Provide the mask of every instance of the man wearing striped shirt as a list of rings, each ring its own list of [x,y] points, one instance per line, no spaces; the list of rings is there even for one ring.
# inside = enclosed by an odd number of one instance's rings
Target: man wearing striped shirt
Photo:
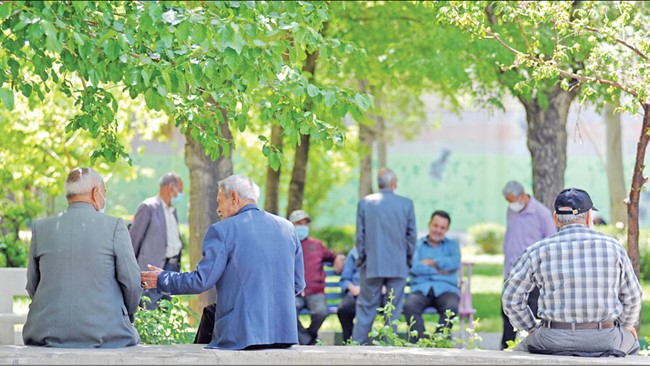
[[[529,335],[521,341],[515,350],[536,353],[582,356],[623,356],[637,353],[639,349],[638,338],[634,326],[638,323],[642,302],[642,291],[624,247],[614,239],[592,229],[592,214],[593,204],[587,192],[576,188],[569,188],[560,192],[555,201],[554,219],[560,231],[530,246],[515,263],[506,280],[502,297],[503,309],[516,328],[527,331]],[[536,288],[540,291],[538,316],[543,320],[539,324],[527,304],[528,294]]]

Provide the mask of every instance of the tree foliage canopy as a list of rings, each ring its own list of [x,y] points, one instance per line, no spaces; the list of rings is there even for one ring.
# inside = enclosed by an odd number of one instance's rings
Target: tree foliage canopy
[[[181,130],[200,142],[213,158],[228,152],[227,147],[233,142],[221,136],[217,124],[224,121],[221,110],[226,110],[229,123],[242,132],[250,122],[250,109],[259,109],[262,123],[280,123],[290,139],[297,141],[299,134],[310,134],[314,141],[330,146],[340,135],[339,126],[341,117],[348,113],[358,117],[372,105],[372,97],[333,85],[312,84],[300,70],[306,53],[319,50],[323,59],[328,62],[333,51],[339,49],[348,54],[359,53],[353,46],[323,36],[321,30],[328,17],[328,5],[323,2],[183,2],[101,2],[79,1],[43,2],[18,1],[0,3],[0,15],[4,36],[0,44],[0,64],[6,72],[0,74],[0,99],[7,108],[14,108],[15,93],[20,93],[31,100],[42,100],[54,88],[74,100],[81,110],[68,123],[67,130],[88,130],[101,144],[93,153],[94,158],[101,157],[110,163],[122,158],[129,159],[128,154],[116,135],[119,102],[108,86],[118,85],[133,98],[143,95],[148,108],[166,113]],[[78,77],[83,84],[80,88],[70,81]],[[314,107],[307,112],[303,107],[308,100]],[[267,156],[275,154],[273,149],[266,149]]]

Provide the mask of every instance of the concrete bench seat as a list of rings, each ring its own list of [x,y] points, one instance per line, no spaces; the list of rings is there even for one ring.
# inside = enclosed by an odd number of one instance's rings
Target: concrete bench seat
[[[260,364],[295,365],[313,364],[346,365],[352,364],[359,365],[377,364],[404,365],[428,364],[451,365],[484,364],[497,365],[648,365],[650,358],[641,356],[630,356],[623,358],[583,358],[563,356],[536,355],[518,352],[488,351],[479,350],[415,348],[342,346],[294,346],[288,349],[259,350],[255,351],[229,351],[204,349],[202,345],[142,345],[119,349],[60,349],[20,346],[0,346],[0,364],[29,364],[72,365],[76,364],[149,365]]]

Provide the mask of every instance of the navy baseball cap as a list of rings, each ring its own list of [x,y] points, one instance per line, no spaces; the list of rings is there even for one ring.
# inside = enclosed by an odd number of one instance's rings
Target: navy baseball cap
[[[577,215],[592,210],[598,210],[593,205],[592,201],[588,193],[582,189],[574,188],[569,188],[561,191],[556,198],[554,205],[555,211],[557,214],[564,215]]]

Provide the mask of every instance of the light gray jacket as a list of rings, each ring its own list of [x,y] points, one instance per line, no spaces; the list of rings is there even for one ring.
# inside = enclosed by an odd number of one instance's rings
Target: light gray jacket
[[[140,271],[136,262],[127,228],[121,219],[99,213],[88,203],[77,202],[69,205],[67,209],[58,215],[33,222],[28,268],[27,292],[32,300],[26,322],[23,329],[23,338],[26,345],[72,348],[114,348],[136,345],[139,341],[139,337],[129,318],[137,311],[142,290],[140,286]]]
[[[357,219],[356,246],[359,255],[357,266],[361,268],[365,266],[367,278],[406,278],[408,275],[417,237],[413,202],[409,199],[395,194],[390,189],[384,189],[377,193],[371,194],[363,198],[358,204]]]

